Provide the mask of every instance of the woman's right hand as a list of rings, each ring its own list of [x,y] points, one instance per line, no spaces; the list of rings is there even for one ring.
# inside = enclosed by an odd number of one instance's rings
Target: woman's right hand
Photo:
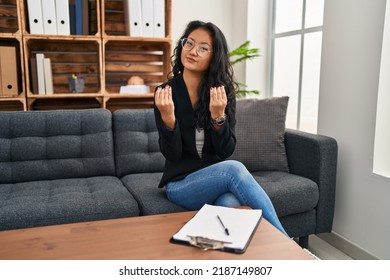
[[[160,112],[162,120],[165,126],[169,128],[174,129],[176,120],[174,112],[174,103],[172,97],[172,90],[170,86],[166,84],[165,88],[158,87],[155,93],[155,105],[158,109]]]

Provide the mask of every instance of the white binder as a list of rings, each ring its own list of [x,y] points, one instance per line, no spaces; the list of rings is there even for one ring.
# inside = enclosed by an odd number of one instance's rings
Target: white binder
[[[42,9],[41,0],[27,0],[27,7],[28,11],[29,23],[30,34],[44,34],[43,23]]]
[[[38,94],[46,94],[45,87],[45,81],[44,76],[45,78],[44,67],[44,54],[42,53],[37,53],[36,56],[37,75],[38,81]]]
[[[142,24],[142,36],[145,37],[152,37],[154,36],[153,31],[153,0],[141,0],[141,4]]]
[[[56,35],[57,33],[56,14],[55,1],[51,0],[41,0],[42,7],[43,23],[44,34]]]
[[[163,38],[165,37],[165,0],[153,0],[154,4],[153,15],[154,13],[154,25],[153,23],[154,29],[153,31],[154,37]]]
[[[45,92],[48,96],[48,94],[53,94],[54,92],[53,88],[53,84],[52,71],[51,62],[50,58],[44,58],[43,63],[44,72],[45,88]]]
[[[124,9],[126,25],[126,29],[127,35],[134,37],[138,37],[142,36],[142,23],[141,4],[141,0],[125,0],[124,3]]]
[[[70,35],[70,26],[69,5],[69,1],[67,0],[55,0],[56,16],[57,30],[57,34],[60,35]]]

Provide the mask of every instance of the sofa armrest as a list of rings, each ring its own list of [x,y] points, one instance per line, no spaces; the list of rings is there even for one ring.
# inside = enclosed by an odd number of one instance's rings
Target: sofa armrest
[[[290,170],[291,173],[308,178],[316,182],[319,188],[319,199],[316,211],[317,218],[316,227],[316,233],[331,232],[334,214],[337,159],[338,148],[336,140],[330,137],[290,129],[286,129],[285,138],[286,151]]]

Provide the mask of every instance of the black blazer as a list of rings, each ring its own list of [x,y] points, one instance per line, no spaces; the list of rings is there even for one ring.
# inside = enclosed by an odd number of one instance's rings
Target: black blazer
[[[223,160],[231,156],[234,151],[236,143],[236,138],[234,132],[235,122],[235,116],[227,119],[221,129],[218,131],[211,125],[204,130],[205,138],[202,153],[202,158],[199,157],[196,148],[195,137],[194,114],[188,91],[184,82],[182,74],[173,78],[161,86],[170,85],[172,89],[172,94],[175,107],[176,124],[174,130],[170,129],[163,125],[159,110],[154,106],[156,124],[159,134],[159,141],[160,149],[166,160],[163,175],[159,185],[160,188],[165,186],[169,181],[182,179],[188,174],[207,166]],[[236,106],[234,101],[233,106]]]

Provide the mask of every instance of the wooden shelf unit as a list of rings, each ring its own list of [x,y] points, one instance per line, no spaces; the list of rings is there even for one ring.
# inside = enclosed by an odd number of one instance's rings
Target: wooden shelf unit
[[[170,57],[172,53],[171,28],[172,6],[172,0],[165,0],[165,38],[134,37],[126,36],[125,19],[123,1],[107,0],[102,0],[102,27],[103,67],[104,103],[106,108],[116,110],[114,109],[124,107],[133,108],[152,107],[153,103],[153,93],[156,86],[166,81],[171,68]],[[150,86],[151,92],[147,94],[119,94],[120,86],[127,84],[127,80],[133,76],[139,76],[144,79],[145,84]]]
[[[25,87],[23,56],[23,48],[20,15],[20,4],[19,0],[0,0],[0,46],[11,46],[15,47],[16,52],[18,80],[17,83],[19,93],[11,96],[3,94],[0,88],[0,110],[27,110]]]
[[[19,46],[21,79],[21,93],[15,98],[0,98],[0,110],[5,101],[22,102],[24,110],[32,110],[99,107],[114,110],[118,108],[136,108],[151,107],[153,103],[153,93],[156,86],[166,81],[170,68],[170,58],[172,51],[171,32],[172,0],[165,0],[165,38],[130,37],[126,35],[125,27],[124,6],[122,0],[89,0],[90,33],[83,35],[50,35],[30,34],[27,4],[27,0],[0,0],[0,40],[0,44],[12,42]],[[31,58],[35,57],[38,52],[51,59],[53,76],[54,94],[48,95],[33,93],[32,87]],[[120,85],[126,85],[129,78],[135,75],[142,77],[147,85],[151,87],[151,92],[146,94],[119,94]],[[71,93],[69,89],[69,76],[73,73],[82,73],[86,75],[85,88],[84,93]],[[12,23],[1,18],[7,12],[13,14]],[[2,29],[2,25],[8,27]]]

